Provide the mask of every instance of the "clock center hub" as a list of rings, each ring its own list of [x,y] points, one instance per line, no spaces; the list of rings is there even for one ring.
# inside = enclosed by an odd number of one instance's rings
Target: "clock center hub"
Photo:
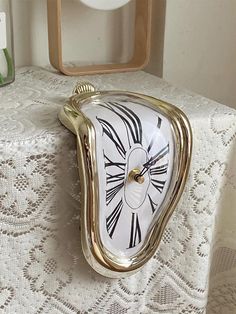
[[[143,168],[143,164],[147,163],[148,157],[146,150],[141,147],[137,145],[137,146],[132,149],[129,153],[127,158],[126,169],[126,173],[125,177],[127,178],[125,183],[124,192],[124,198],[127,204],[132,210],[140,208],[144,202],[147,196],[147,192],[150,182],[149,174],[147,171],[143,176],[141,172]]]
[[[140,170],[138,168],[134,168],[136,169],[131,170],[128,175],[128,180],[129,182],[134,181],[140,184],[144,183],[145,180],[143,175],[140,175]]]

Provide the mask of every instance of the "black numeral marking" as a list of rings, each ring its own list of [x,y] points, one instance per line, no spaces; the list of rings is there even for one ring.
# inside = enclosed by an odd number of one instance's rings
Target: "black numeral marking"
[[[105,164],[105,168],[114,167],[121,169],[122,171],[126,171],[125,170],[126,163],[118,162],[114,162],[111,160],[104,154]]]
[[[109,122],[103,119],[97,117],[97,119],[101,125],[102,126],[103,134],[107,134],[105,135],[112,141],[116,148],[118,152],[122,157],[124,159],[125,159],[126,153],[126,151],[122,142],[114,128]]]
[[[149,153],[154,143],[154,136],[151,140],[151,141],[147,149],[147,150]]]
[[[123,200],[121,199],[120,201],[112,212],[106,219],[106,225],[107,231],[110,237],[112,238],[114,232],[120,217],[123,207]]]
[[[162,120],[159,116],[158,118],[157,127],[160,129],[161,128]]]
[[[154,143],[156,136],[153,136],[149,145],[147,149],[147,150],[149,153]],[[162,120],[159,116],[158,118],[157,124],[157,128],[161,129],[159,128],[161,128]]]
[[[154,167],[153,166],[150,170],[151,177],[152,176],[164,174],[166,174],[168,169],[168,163],[158,166]]]
[[[138,214],[136,213],[132,213],[131,224],[130,240],[129,244],[129,248],[132,248],[139,244],[141,241],[141,230],[139,222]]]
[[[106,191],[106,205],[109,205],[110,203],[121,189],[123,188],[124,184],[124,182],[121,183],[107,190]]]
[[[153,214],[155,212],[158,206],[159,205],[155,203],[152,199],[148,193],[148,196],[151,207],[152,211]]]
[[[106,174],[106,183],[108,184],[116,182],[124,181],[125,175],[124,171],[123,173],[113,174],[115,175],[107,173]]]
[[[163,181],[152,179],[151,182],[154,187],[161,193],[163,192],[164,186],[166,182],[167,181]]]
[[[123,121],[126,128],[129,142],[130,147],[132,145],[131,141],[134,143],[138,143],[142,144],[142,126],[141,121],[137,115],[131,109],[116,102],[109,102],[103,107],[105,107],[118,115],[122,120]]]

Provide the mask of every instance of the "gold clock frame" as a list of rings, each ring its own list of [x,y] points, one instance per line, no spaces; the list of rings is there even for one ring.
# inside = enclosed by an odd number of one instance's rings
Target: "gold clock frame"
[[[123,63],[118,63],[110,64],[112,63],[94,65],[78,66],[65,66],[63,62],[62,40],[61,23],[61,0],[47,0],[48,26],[49,57],[52,66],[64,74],[73,76],[78,75],[105,73],[109,73],[140,70],[144,68],[147,64],[150,56],[151,22],[152,0],[136,0],[135,30],[134,41],[134,53],[130,61]]]
[[[96,92],[91,89],[87,92],[82,87],[82,93],[72,96],[67,103],[61,110],[59,114],[59,118],[63,125],[76,135],[77,141],[77,150],[79,173],[80,176],[82,201],[81,222],[82,246],[84,254],[89,264],[99,273],[107,277],[115,278],[128,276],[140,269],[153,255],[156,251],[158,247],[166,225],[172,214],[182,194],[187,178],[190,166],[192,147],[192,133],[190,124],[185,114],[175,106],[152,97],[137,93],[118,91],[100,91]],[[119,95],[136,97],[147,102],[148,106],[155,109],[168,118],[171,123],[175,142],[176,155],[174,179],[164,201],[163,210],[157,221],[150,230],[148,238],[140,251],[136,254],[129,258],[121,258],[113,255],[104,247],[100,239],[98,222],[99,208],[99,197],[98,180],[96,158],[96,146],[95,131],[93,126],[89,119],[84,116],[80,109],[81,104],[88,99],[95,100],[104,95],[116,96]]]

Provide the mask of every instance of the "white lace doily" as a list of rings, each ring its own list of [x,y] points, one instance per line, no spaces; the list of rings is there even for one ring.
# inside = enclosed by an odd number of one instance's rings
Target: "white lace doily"
[[[78,78],[67,77],[34,67],[28,67],[18,70],[15,83],[0,89],[0,297],[0,313],[18,314],[37,313],[63,314],[82,313],[122,314],[129,313],[160,313],[171,314],[198,313],[223,314],[236,313],[236,153],[236,111],[190,92],[176,88],[153,76],[143,72],[92,76],[81,78],[91,82],[100,89],[113,89],[130,90],[151,95],[174,104],[182,109],[189,118],[193,129],[194,143],[193,157],[189,179],[181,200],[168,224],[158,251],[142,270],[132,277],[122,280],[107,279],[95,273],[87,264],[81,251],[79,223],[80,207],[80,197],[76,158],[75,137],[58,122],[57,113],[70,94]]]

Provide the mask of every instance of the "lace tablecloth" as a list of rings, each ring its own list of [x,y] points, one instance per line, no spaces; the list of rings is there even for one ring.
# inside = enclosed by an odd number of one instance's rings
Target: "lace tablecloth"
[[[93,271],[87,264],[82,254],[80,243],[79,219],[80,211],[80,197],[78,176],[76,166],[75,137],[58,122],[57,113],[69,95],[77,79],[56,74],[40,68],[28,67],[19,70],[14,84],[0,90],[0,302],[0,313],[20,314],[35,313],[65,314],[80,313],[124,314],[129,313],[177,313],[236,313],[236,154],[236,111],[197,95],[177,88],[153,76],[143,72],[97,76],[82,78],[90,81],[101,89],[123,89],[149,94],[174,104],[181,108],[189,118],[193,129],[194,143],[193,156],[190,174],[186,187],[180,202],[167,226],[159,250],[141,271],[132,277],[121,280],[104,278]]]

